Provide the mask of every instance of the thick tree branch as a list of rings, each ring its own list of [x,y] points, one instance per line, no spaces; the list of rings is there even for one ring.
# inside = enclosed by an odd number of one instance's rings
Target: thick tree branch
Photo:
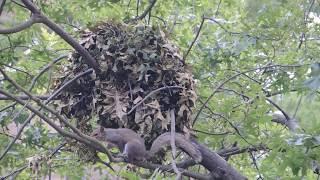
[[[198,148],[202,155],[202,160],[200,164],[201,164],[210,171],[212,175],[212,179],[216,179],[233,180],[243,180],[248,179],[242,175],[238,172],[232,167],[221,157],[216,153],[212,151],[207,147],[203,145],[202,145],[195,140],[193,140],[193,142]]]
[[[173,170],[171,165],[163,165],[155,164],[147,162],[134,162],[134,165],[148,169],[153,169],[151,170],[159,169],[163,171],[167,171],[168,172],[174,173],[174,170]],[[188,171],[180,168],[179,170],[180,172],[181,170],[182,175],[190,177],[201,180],[208,180],[212,179],[211,176],[207,175],[204,175]],[[177,165],[180,167],[179,164]]]

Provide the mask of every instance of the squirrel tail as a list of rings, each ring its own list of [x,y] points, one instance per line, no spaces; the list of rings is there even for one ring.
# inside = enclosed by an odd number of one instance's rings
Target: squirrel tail
[[[201,153],[194,144],[191,143],[184,135],[177,133],[175,135],[175,145],[186,153],[193,158],[194,161],[198,163],[202,161],[202,157]],[[149,152],[149,157],[152,157],[158,152],[162,149],[166,147],[170,147],[170,140],[171,136],[170,132],[166,132],[168,133],[165,133],[156,138],[154,142],[152,144],[151,148]]]

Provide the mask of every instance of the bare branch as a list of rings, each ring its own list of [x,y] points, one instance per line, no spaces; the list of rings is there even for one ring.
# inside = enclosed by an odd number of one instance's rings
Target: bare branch
[[[170,143],[172,151],[172,157],[171,161],[172,167],[174,171],[177,175],[176,179],[181,179],[181,173],[178,169],[175,161],[176,156],[176,152],[175,137],[175,116],[174,109],[171,109],[170,112],[171,129],[170,138]],[[169,118],[168,116],[167,118]]]
[[[46,25],[52,30],[56,33],[70,45],[82,56],[83,56],[86,63],[96,71],[96,73],[100,73],[100,71],[98,63],[96,61],[85,48],[78,43],[73,37],[68,34],[60,27],[49,19],[47,17],[43,16],[44,19],[43,22]]]
[[[3,11],[4,6],[6,2],[6,0],[2,0],[1,4],[0,5],[0,17]]]
[[[144,98],[138,103],[133,107],[132,108],[127,114],[128,115],[130,114],[139,106],[147,99],[154,94],[162,90],[174,88],[181,89],[183,89],[183,87],[177,86],[164,86],[166,87],[162,87],[155,90],[151,92]]]
[[[33,76],[29,73],[21,69],[8,65],[0,62],[0,65],[3,66],[4,66],[8,68],[13,69],[17,71],[25,74],[30,77],[31,77]]]
[[[26,120],[22,125],[16,135],[8,145],[2,154],[1,153],[0,160],[4,159],[3,158],[11,148],[19,137],[20,137],[21,134],[23,129],[26,127],[29,122],[29,121]],[[26,106],[30,101],[29,99],[28,101],[19,112],[20,113],[17,113],[15,117],[14,116],[13,120],[14,122],[17,116],[18,118],[18,114],[19,114],[23,111]]]
[[[155,164],[147,162],[143,162],[141,161],[139,162],[134,162],[134,165],[148,169],[153,169],[151,170],[159,169],[163,171],[172,172],[174,172],[171,165],[163,165]],[[195,178],[195,179],[204,180],[208,180],[212,179],[211,176],[205,175],[200,174],[188,171],[184,169],[178,169],[181,171],[182,175]]]
[[[0,132],[0,136],[1,135],[8,137],[12,139],[17,138],[15,136],[8,134],[4,132]],[[34,143],[35,142],[32,142],[30,143],[40,148],[46,149],[47,151],[48,148],[42,145]],[[20,138],[17,139],[20,141],[22,141],[22,139]]]
[[[285,117],[288,122],[290,119],[291,119],[287,113],[278,105],[270,99],[268,98],[266,98],[266,100],[280,111],[281,111],[281,112]]]
[[[225,157],[239,154],[247,152],[255,151],[259,151],[263,150],[265,151],[270,150],[269,148],[264,145],[258,145],[258,146],[242,148],[236,147],[230,147],[232,148],[218,150],[217,153],[218,154],[221,156]]]
[[[218,16],[221,3],[222,3],[222,0],[219,0],[219,1],[215,14],[215,16]]]
[[[30,86],[29,90],[30,92],[33,88],[36,82],[40,77],[43,73],[44,73],[53,65],[63,59],[67,57],[67,55],[63,55],[55,59],[41,70],[39,74],[33,78]]]
[[[111,161],[114,159],[105,147],[98,141],[93,138],[90,137],[81,133],[79,133],[79,135],[66,131],[57,125],[42,113],[38,110],[28,104],[22,100],[17,98],[13,95],[1,89],[0,88],[0,93],[1,93],[9,97],[13,100],[22,105],[24,105],[31,111],[42,119],[46,122],[52,127],[59,133],[63,136],[71,138],[76,140],[82,143],[99,151],[110,155],[110,159]],[[77,129],[74,127],[68,122],[64,119],[63,119],[62,123],[67,123],[66,125],[72,129]]]
[[[0,159],[1,160],[11,148],[16,141],[19,137],[26,126],[35,116],[36,114],[32,113],[34,114],[30,114],[28,118],[25,121],[18,131],[17,135],[16,136],[9,144],[6,148],[4,152],[1,154]],[[93,73],[91,72],[94,70],[90,69],[84,72],[79,74],[72,79],[70,80],[65,84],[57,90],[46,100],[44,104],[46,104],[48,103],[55,97],[65,88],[80,77],[89,73]],[[11,82],[13,82],[16,87],[20,87],[22,89],[21,87],[17,85],[14,81],[7,76],[4,71],[0,69],[0,71],[4,76],[5,78]],[[8,96],[11,100],[12,98]],[[29,95],[27,99],[31,98],[29,97]],[[17,99],[20,99],[16,97],[14,97]],[[42,108],[38,109],[41,110],[41,109]]]
[[[1,176],[0,179],[3,180],[4,180],[16,174],[21,172],[29,166],[27,165],[25,165],[15,170],[4,176]]]
[[[193,46],[197,40],[200,34],[200,30],[201,31],[205,20],[204,16],[202,16],[202,20],[200,24],[199,28],[195,37],[188,49],[186,53],[183,57],[183,63],[185,63],[186,58],[191,50]]]
[[[46,100],[51,96],[47,95],[32,95],[35,97],[42,100]],[[28,96],[24,95],[18,95],[15,97],[19,97],[17,98],[24,100],[28,100],[29,98]],[[11,99],[6,96],[0,94],[0,100],[9,100]]]
[[[210,100],[219,90],[220,89],[227,83],[237,77],[244,74],[258,70],[269,68],[285,68],[300,67],[306,65],[304,64],[302,65],[272,65],[260,67],[255,68],[247,70],[242,72],[238,72],[238,73],[232,76],[225,80],[214,89],[212,93],[203,104],[200,108],[195,117],[193,123],[193,127],[199,116],[204,108]]]
[[[0,180],[4,180],[12,176],[18,174],[16,173],[20,173],[28,167],[28,165],[25,165],[21,167],[16,170],[15,170],[4,176],[0,176]],[[52,158],[62,147],[66,145],[66,143],[63,143],[59,145],[50,153],[49,158]]]
[[[192,129],[193,131],[205,134],[210,135],[215,135],[213,136],[220,135],[224,135],[231,134],[231,132],[226,131],[228,132],[216,133],[207,132],[195,129]]]
[[[232,76],[224,81],[219,85],[215,89],[212,93],[203,104],[200,108],[196,115],[196,116],[193,122],[193,127],[195,123],[199,117],[200,114],[204,108],[213,96],[218,92],[220,88],[224,86],[226,83],[240,75],[244,73],[250,72],[255,70],[249,70],[247,71],[243,71],[245,72],[238,73]]]
[[[157,0],[153,0],[145,10],[140,16],[134,18],[127,21],[125,22],[127,23],[135,21],[141,20],[146,17],[146,16],[152,9],[156,3]]]
[[[97,62],[95,60],[84,47],[79,44],[73,37],[68,34],[60,27],[49,19],[49,18],[42,14],[40,10],[29,0],[21,0],[27,8],[31,11],[33,15],[32,17],[35,16],[38,18],[39,18],[40,22],[46,25],[47,26],[56,33],[70,45],[77,51],[78,51],[80,55],[84,57],[85,62],[91,67],[98,73],[100,72],[99,66]]]
[[[0,108],[0,112],[4,111],[10,108],[15,106],[16,104],[17,103],[12,103],[6,106],[1,109]]]
[[[235,180],[243,180],[248,179],[242,175],[238,172],[231,166],[221,157],[215,152],[211,151],[207,146],[202,145],[195,140],[193,140],[193,142],[197,147],[201,153],[203,158],[200,164],[201,164],[210,171],[212,175],[211,179],[216,179]]]
[[[38,16],[36,15],[32,15],[31,18],[26,21],[25,22],[10,28],[4,29],[0,28],[0,34],[10,34],[19,32],[24,30],[30,27],[34,24],[36,23],[40,23],[42,19]]]
[[[257,164],[256,159],[251,151],[249,151],[249,153],[252,159],[254,165],[256,169],[259,176],[257,179],[263,179],[262,175],[261,174],[260,170]]]

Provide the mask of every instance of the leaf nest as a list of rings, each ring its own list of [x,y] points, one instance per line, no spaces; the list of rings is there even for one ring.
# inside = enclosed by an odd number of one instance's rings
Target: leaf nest
[[[193,77],[188,67],[182,62],[182,58],[177,47],[170,42],[160,28],[154,28],[144,25],[128,25],[107,22],[85,31],[81,34],[81,43],[96,60],[101,70],[99,74],[94,73],[90,75],[83,76],[61,93],[55,103],[58,110],[69,118],[76,118],[78,128],[84,131],[90,132],[87,127],[92,117],[98,117],[98,123],[106,127],[114,128],[123,127],[133,129],[144,137],[148,145],[156,136],[170,130],[170,110],[174,108],[176,124],[176,131],[181,132],[188,130],[191,126],[191,119],[192,109],[195,104],[196,96]],[[73,52],[69,59],[70,65],[60,68],[59,77],[57,77],[54,84],[54,88],[59,88],[67,81],[78,74],[89,69],[88,65],[84,63],[83,57],[77,52]]]

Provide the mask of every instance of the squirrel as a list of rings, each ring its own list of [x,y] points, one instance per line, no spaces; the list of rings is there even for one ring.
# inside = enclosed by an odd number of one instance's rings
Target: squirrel
[[[129,162],[139,161],[143,161],[148,159],[152,157],[164,147],[170,146],[170,140],[171,136],[170,132],[165,133],[156,138],[153,143],[149,151],[147,151],[145,146],[144,139],[140,137],[137,133],[130,129],[124,128],[113,129],[111,128],[105,128],[101,126],[100,128],[96,129],[92,132],[91,136],[101,141],[107,142],[109,147],[115,146],[118,147],[124,157],[128,158]],[[201,153],[196,146],[191,143],[184,135],[177,133],[175,135],[175,140],[176,146],[180,148],[190,156],[191,156],[196,163],[202,162],[202,157]]]

